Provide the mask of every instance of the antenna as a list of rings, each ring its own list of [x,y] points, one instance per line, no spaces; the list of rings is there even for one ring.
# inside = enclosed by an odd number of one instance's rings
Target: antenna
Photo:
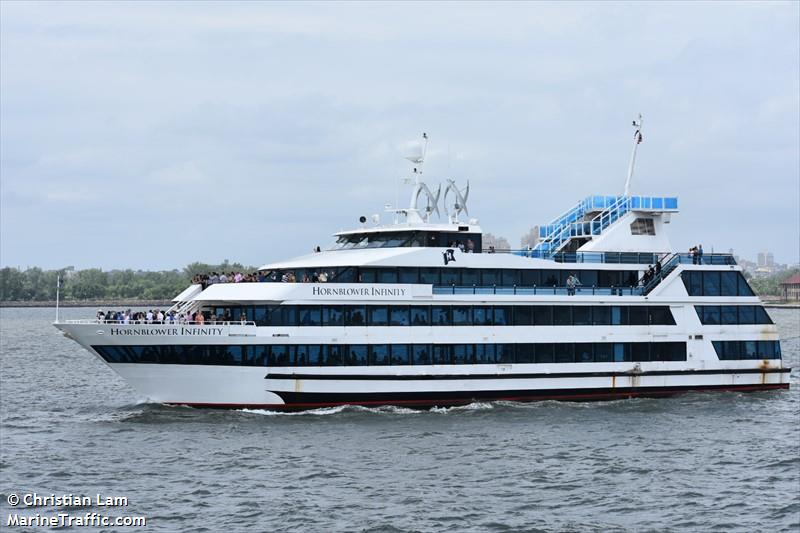
[[[627,177],[625,184],[624,195],[629,197],[630,193],[630,187],[633,174],[637,149],[638,145],[643,141],[641,130],[643,120],[640,112],[637,120],[632,121],[632,126],[636,128],[633,139],[633,147]]]

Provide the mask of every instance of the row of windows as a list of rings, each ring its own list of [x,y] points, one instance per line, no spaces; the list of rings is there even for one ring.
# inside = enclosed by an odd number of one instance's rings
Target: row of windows
[[[92,346],[104,359],[113,363],[145,363],[211,365],[273,366],[339,366],[528,363],[569,363],[647,361],[686,361],[686,344],[681,342],[660,342],[656,343],[559,343],[519,344],[429,344],[317,345],[254,345],[244,346],[220,345],[105,346]]]
[[[752,289],[740,272],[734,271],[684,271],[682,274],[682,279],[687,291],[690,296],[754,296]]]
[[[720,360],[772,359],[781,359],[781,351],[779,341],[713,341],[712,343],[717,354]]]
[[[765,309],[761,306],[695,306],[696,311],[701,322],[705,325],[770,324],[774,324]]]
[[[336,242],[332,248],[333,250],[346,249],[375,248],[406,247],[457,247],[461,245],[467,250],[477,253],[481,252],[482,240],[482,235],[478,233],[468,233],[417,231],[406,231],[402,232],[371,232],[343,235],[338,237]],[[469,226],[462,226],[463,231],[468,231]]]
[[[418,306],[396,305],[282,305],[276,306],[214,307],[213,312],[215,316],[235,320],[244,315],[246,319],[262,326],[495,326],[608,325],[675,325],[675,321],[668,306],[570,306],[524,305],[508,306],[424,305]]]
[[[328,272],[328,282],[345,283],[394,283],[468,286],[547,286],[566,286],[566,279],[572,274],[579,278],[582,286],[587,287],[626,287],[638,285],[639,273],[635,270],[565,270],[513,269],[487,269],[447,267],[321,267],[313,269],[294,269],[269,272],[266,276],[267,281],[281,281],[284,274],[291,272],[298,281],[307,276],[313,279],[313,273]],[[458,252],[455,256],[457,266],[459,256]]]

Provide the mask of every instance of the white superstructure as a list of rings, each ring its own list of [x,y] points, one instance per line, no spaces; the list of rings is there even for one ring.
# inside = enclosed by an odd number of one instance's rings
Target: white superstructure
[[[449,180],[445,187],[429,188],[420,178],[425,149],[411,160],[415,170],[410,207],[390,210],[396,219],[386,226],[362,217],[361,227],[339,233],[332,249],[260,267],[260,282],[193,285],[177,296],[173,311],[183,314],[202,312],[203,323],[111,323],[93,320],[56,322],[56,326],[112,368],[154,402],[200,406],[299,409],[343,404],[428,406],[461,404],[476,400],[594,399],[668,395],[689,390],[765,390],[789,387],[789,369],[782,366],[777,330],[730,255],[674,253],[667,237],[670,219],[678,207],[676,198],[636,196],[591,196],[541,228],[536,247],[517,251],[489,249],[476,219],[461,223],[470,191]],[[446,222],[431,222],[444,201]],[[657,265],[657,272],[642,279],[649,267]],[[226,323],[221,316],[245,319]]]

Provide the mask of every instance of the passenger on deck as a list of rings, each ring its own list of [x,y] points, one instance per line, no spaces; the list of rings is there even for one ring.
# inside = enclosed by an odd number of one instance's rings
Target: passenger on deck
[[[473,240],[469,238],[467,239],[466,248],[468,253],[473,253],[474,251],[475,245]]]
[[[702,264],[703,251],[702,244],[698,244],[697,249],[697,264]]]
[[[568,295],[576,295],[576,287],[581,285],[580,280],[572,272],[568,277],[566,281],[567,287],[567,291]]]
[[[657,260],[656,264],[655,265],[655,274],[656,276],[660,276],[662,268],[662,266],[660,260]]]

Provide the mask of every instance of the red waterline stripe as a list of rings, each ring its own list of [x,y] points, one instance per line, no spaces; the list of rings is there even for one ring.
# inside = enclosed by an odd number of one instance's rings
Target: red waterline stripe
[[[164,402],[168,405],[185,406],[196,408],[255,409],[296,410],[353,405],[359,406],[408,405],[427,405],[432,406],[455,405],[465,405],[476,402],[503,401],[511,401],[526,402],[552,400],[570,400],[623,399],[637,397],[669,396],[691,392],[744,392],[789,389],[789,384],[779,384],[748,385],[717,387],[700,387],[689,389],[662,389],[650,391],[609,393],[567,394],[544,396],[519,396],[484,398],[458,399],[378,400],[326,402],[316,402],[275,404],[199,403]]]

